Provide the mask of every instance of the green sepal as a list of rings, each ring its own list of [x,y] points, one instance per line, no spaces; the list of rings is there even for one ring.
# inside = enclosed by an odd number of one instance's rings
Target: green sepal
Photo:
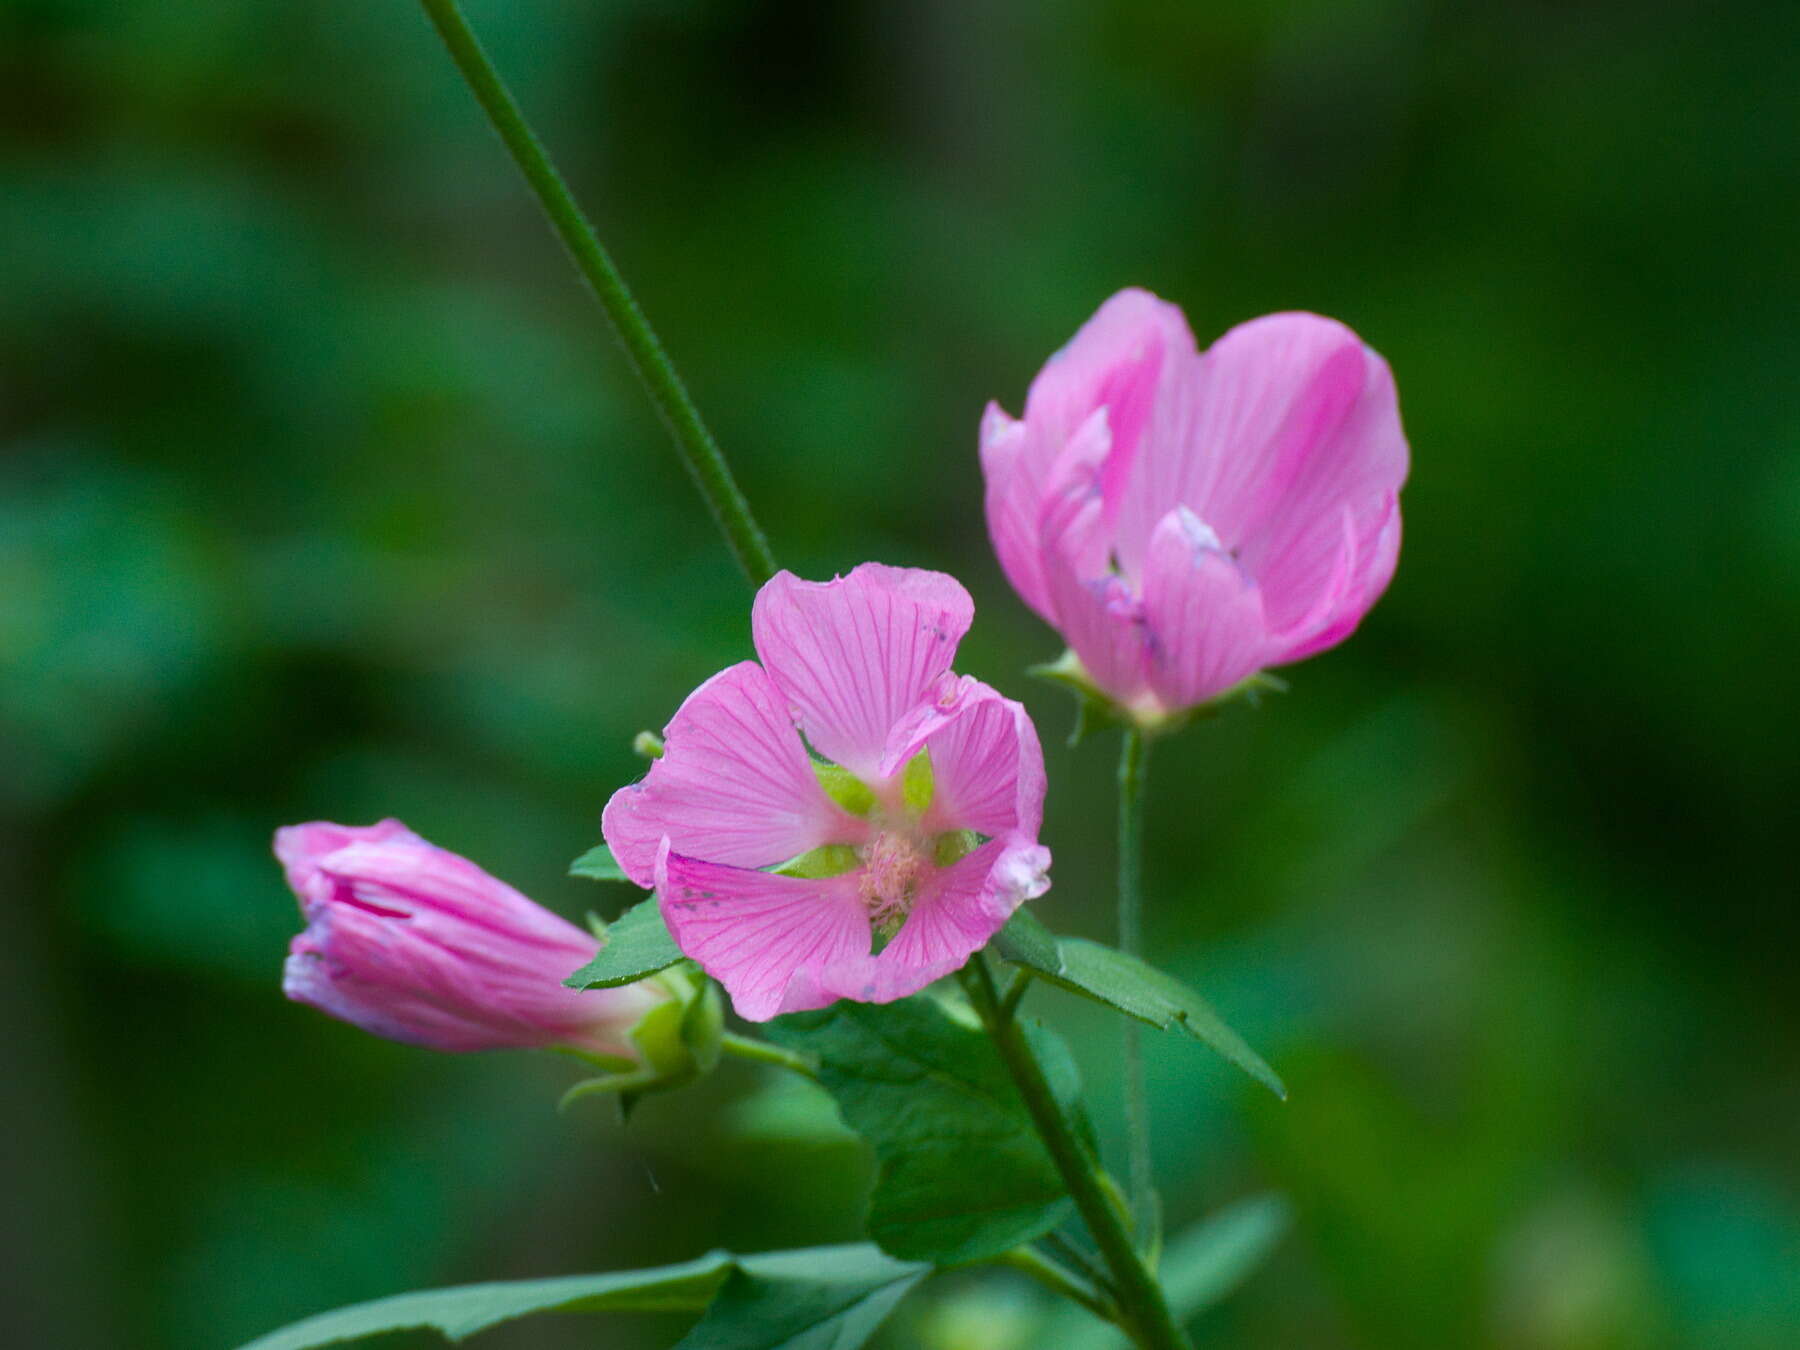
[[[864,782],[839,765],[816,760],[811,764],[816,777],[827,796],[846,811],[855,816],[867,816],[874,809],[876,802],[873,790]]]
[[[826,844],[792,859],[773,869],[776,874],[803,879],[816,879],[838,875],[855,869],[861,862],[852,846],[840,844]]]
[[[651,978],[669,991],[671,997],[650,1009],[628,1035],[638,1055],[630,1059],[584,1051],[570,1051],[607,1072],[575,1084],[562,1095],[559,1110],[582,1098],[595,1095],[615,1095],[625,1116],[643,1095],[683,1087],[713,1070],[719,1061],[724,1030],[723,1007],[716,984],[683,962]]]
[[[907,762],[902,774],[902,801],[908,812],[915,818],[922,817],[931,805],[935,791],[935,780],[929,750],[923,748]]]
[[[1240,700],[1256,708],[1265,692],[1287,692],[1288,682],[1266,671],[1260,671],[1205,702],[1186,709],[1169,712],[1149,701],[1139,706],[1120,705],[1095,683],[1072,649],[1054,661],[1027,667],[1027,674],[1067,690],[1076,698],[1076,719],[1067,743],[1073,748],[1096,731],[1111,726],[1133,727],[1148,736],[1163,736],[1179,731],[1195,720],[1215,716],[1227,706]]]

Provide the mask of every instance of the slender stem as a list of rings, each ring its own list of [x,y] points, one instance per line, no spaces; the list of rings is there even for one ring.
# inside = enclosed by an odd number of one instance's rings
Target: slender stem
[[[1099,1318],[1110,1323],[1116,1322],[1116,1310],[1098,1294],[1063,1268],[1032,1248],[1018,1246],[995,1259],[995,1263],[1020,1271],[1060,1296],[1078,1303]]]
[[[973,1006],[986,1027],[1083,1220],[1108,1266],[1120,1306],[1120,1324],[1146,1350],[1186,1350],[1187,1341],[1170,1312],[1162,1289],[1133,1244],[1122,1217],[1108,1200],[1097,1162],[1078,1139],[1057,1102],[1018,1020],[1005,1014],[985,959],[979,952],[959,975]]]
[[[810,1079],[817,1080],[817,1065],[810,1057],[790,1051],[770,1043],[730,1032],[724,1032],[720,1046],[722,1052],[747,1060],[778,1066],[800,1074]]]
[[[456,0],[420,0],[458,68],[541,205],[552,226],[599,301],[672,436],[681,457],[724,534],[737,561],[754,586],[759,586],[777,571],[769,546],[724,458],[665,351],[605,249],[471,29]]]
[[[1040,1239],[1044,1246],[1096,1286],[1102,1288],[1109,1288],[1104,1271],[1100,1269],[1095,1257],[1065,1234],[1053,1231]]]
[[[1142,873],[1145,783],[1149,742],[1135,727],[1124,730],[1118,774],[1118,868],[1117,881],[1118,937],[1120,949],[1130,956],[1143,956],[1142,911]],[[1159,1245],[1160,1207],[1154,1181],[1149,1114],[1142,1050],[1142,1028],[1134,1019],[1123,1020],[1123,1065],[1131,1206],[1140,1247],[1153,1250]]]

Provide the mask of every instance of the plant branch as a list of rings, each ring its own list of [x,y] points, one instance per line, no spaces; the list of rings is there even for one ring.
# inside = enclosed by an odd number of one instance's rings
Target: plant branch
[[[768,1064],[787,1069],[813,1080],[817,1080],[817,1065],[810,1056],[795,1053],[768,1042],[726,1031],[719,1044],[722,1052],[745,1060]]]
[[[1117,1324],[1117,1310],[1104,1298],[1061,1266],[1029,1247],[1018,1247],[1002,1254],[993,1262],[1021,1272],[1058,1295],[1076,1302],[1101,1320]]]
[[[722,454],[658,338],[605,249],[468,24],[456,0],[421,0],[424,10],[568,252],[605,311],[638,376],[661,415],[688,470],[724,534],[734,556],[753,586],[759,586],[777,571],[770,548]]]
[[[978,953],[958,976],[994,1043],[1081,1216],[1107,1265],[1120,1306],[1120,1324],[1144,1350],[1186,1350],[1187,1342],[1170,1311],[1162,1289],[1133,1244],[1124,1220],[1108,1199],[1098,1163],[1077,1138],[1054,1095],[1018,1020],[1005,1013],[983,954]]]

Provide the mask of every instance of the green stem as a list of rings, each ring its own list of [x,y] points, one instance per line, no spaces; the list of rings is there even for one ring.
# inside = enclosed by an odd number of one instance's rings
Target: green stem
[[[1017,1019],[1006,1014],[983,955],[979,954],[958,974],[976,1012],[981,1018],[1110,1273],[1120,1307],[1120,1324],[1144,1350],[1186,1350],[1187,1342],[1170,1311],[1162,1289],[1134,1245],[1124,1220],[1108,1199],[1098,1164],[1072,1130]]]
[[[1118,774],[1118,868],[1117,881],[1118,937],[1121,950],[1133,957],[1143,956],[1142,911],[1142,873],[1145,781],[1149,743],[1137,728],[1124,730]],[[1123,1025],[1123,1063],[1128,1151],[1128,1176],[1133,1217],[1141,1248],[1153,1251],[1159,1244],[1160,1208],[1154,1180],[1149,1115],[1142,1050],[1142,1026],[1128,1018]]]
[[[1116,1324],[1116,1310],[1103,1298],[1056,1263],[1029,1247],[1019,1247],[1004,1253],[995,1260],[994,1264],[1003,1265],[1023,1273],[1054,1293],[1077,1303],[1102,1320]]]
[[[743,1059],[782,1067],[817,1081],[817,1064],[811,1057],[795,1053],[767,1042],[725,1031],[719,1045],[722,1052]]]
[[[420,0],[464,78],[541,205],[552,226],[599,301],[672,436],[681,457],[719,525],[737,561],[754,586],[759,586],[777,571],[770,548],[724,458],[665,351],[614,264],[466,21],[456,0]]]

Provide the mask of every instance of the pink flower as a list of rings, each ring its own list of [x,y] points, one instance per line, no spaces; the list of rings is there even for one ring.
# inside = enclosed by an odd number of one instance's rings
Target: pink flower
[[[1061,632],[1094,686],[1147,725],[1221,694],[1265,667],[1299,660],[1345,639],[1388,585],[1401,541],[1398,494],[1409,466],[1392,377],[1386,363],[1340,323],[1306,313],[1275,314],[1237,326],[1201,355],[1179,309],[1139,289],[1113,295],[1034,380],[1020,421],[990,404],[980,432],[989,530],[1002,567],[1025,602]]]
[[[782,572],[761,588],[753,608],[753,638],[762,664],[746,661],[718,673],[689,696],[666,729],[666,750],[643,781],[616,792],[604,812],[604,838],[631,880],[656,890],[667,926],[680,948],[725,986],[739,1014],[755,1021],[844,999],[881,1003],[903,997],[961,966],[1023,902],[1047,891],[1048,851],[1037,843],[1046,781],[1038,738],[1023,707],[948,667],[974,613],[967,591],[945,574],[868,564],[828,583],[812,583]]]
[[[283,981],[286,995],[382,1037],[447,1051],[556,1046],[635,1061],[640,1057],[629,1035],[670,993],[655,981],[582,993],[564,987],[560,981],[599,951],[598,941],[459,856],[435,847],[392,818],[367,828],[317,822],[278,829],[273,845],[308,924],[292,943]]]

